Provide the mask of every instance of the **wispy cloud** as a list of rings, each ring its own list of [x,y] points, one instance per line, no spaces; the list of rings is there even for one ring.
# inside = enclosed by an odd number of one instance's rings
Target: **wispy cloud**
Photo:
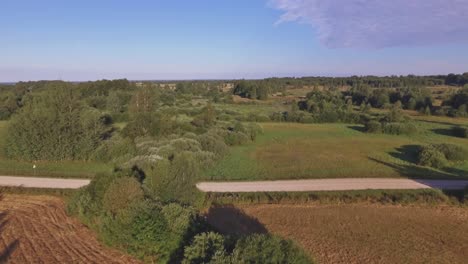
[[[284,12],[278,20],[278,24],[294,21],[312,25],[316,31],[321,42],[331,48],[350,47],[371,47],[378,48],[400,46],[408,46],[460,42],[468,43],[468,0],[270,0],[270,6]]]

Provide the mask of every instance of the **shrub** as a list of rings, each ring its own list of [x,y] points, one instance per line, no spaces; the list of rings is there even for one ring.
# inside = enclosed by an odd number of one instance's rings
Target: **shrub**
[[[417,132],[418,131],[417,127],[413,124],[404,122],[405,123],[384,123],[382,127],[383,132],[386,134],[400,135],[403,134],[413,134]]]
[[[224,243],[224,239],[222,235],[212,232],[207,233],[203,233],[195,236],[191,244],[185,248],[184,253],[184,259],[182,263],[186,264],[199,263],[210,263],[215,255],[225,255]]]
[[[381,133],[382,131],[382,127],[381,123],[377,121],[372,120],[365,123],[365,131],[369,133]]]
[[[432,147],[443,154],[447,160],[452,161],[462,161],[468,159],[468,153],[466,150],[459,146],[452,144],[442,143],[444,144],[435,144],[431,145]]]
[[[425,146],[420,148],[420,150],[418,154],[418,164],[420,165],[427,166],[435,168],[441,168],[447,165],[447,160],[444,154],[432,146]]]
[[[249,138],[245,133],[241,132],[231,132],[227,133],[224,139],[227,145],[233,146],[236,145],[241,145],[247,143],[249,140]]]
[[[468,129],[467,127],[455,126],[453,127],[452,128],[452,132],[454,136],[465,138],[468,138]]]
[[[171,257],[170,255],[178,246],[169,230],[167,221],[158,206],[151,202],[142,200],[138,203],[133,203],[132,206],[115,216],[110,215],[106,215],[101,219],[102,223],[100,228],[100,232],[104,241],[109,245],[119,247],[134,255],[148,263],[167,263]]]
[[[308,264],[312,262],[308,256],[304,252],[291,241],[282,239],[280,237],[260,234],[256,234],[240,239],[237,243],[233,253],[233,263],[269,263]]]
[[[199,135],[196,139],[200,142],[202,149],[202,150],[212,152],[218,157],[222,156],[227,152],[228,148],[226,144],[223,139],[219,136],[213,133],[204,133],[206,134]]]
[[[116,180],[110,184],[105,193],[103,199],[103,209],[113,214],[117,214],[118,212],[127,208],[131,203],[138,202],[143,199],[143,191],[140,186],[140,183],[133,178],[127,177],[116,179]]]
[[[98,148],[96,150],[93,154],[91,158],[95,160],[106,162],[110,162],[110,161],[118,159],[119,157],[126,156],[132,157],[136,155],[136,149],[134,143],[130,139],[126,139],[119,136],[113,136],[110,140],[104,141],[102,145]]]

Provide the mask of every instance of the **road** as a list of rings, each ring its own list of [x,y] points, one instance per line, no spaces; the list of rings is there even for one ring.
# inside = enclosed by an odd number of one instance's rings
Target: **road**
[[[386,190],[395,189],[428,189],[432,188],[450,190],[464,189],[468,184],[468,180],[442,180],[400,179],[370,178],[350,178],[348,179],[322,179],[300,180],[267,181],[247,182],[201,182],[197,184],[197,188],[203,192],[290,192],[313,191],[338,191],[355,190],[378,189]]]
[[[388,190],[395,189],[428,189],[430,188],[450,190],[463,189],[468,185],[468,180],[425,180],[372,178],[351,178],[349,179],[322,179],[300,180],[267,181],[245,182],[202,182],[197,184],[197,188],[204,192],[290,192],[313,191],[338,191],[355,190],[378,189],[384,189]],[[0,176],[0,186],[6,186],[30,188],[70,189],[77,189],[90,183],[90,179],[71,179],[49,178],[7,176]]]
[[[18,187],[33,188],[40,188],[63,189],[77,189],[84,186],[88,185],[91,181],[87,179],[70,179],[50,178],[28,177],[6,176],[0,176],[0,186]]]

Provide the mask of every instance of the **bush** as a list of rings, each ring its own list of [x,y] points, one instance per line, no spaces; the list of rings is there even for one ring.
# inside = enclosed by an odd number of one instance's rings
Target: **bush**
[[[418,131],[417,127],[414,124],[410,123],[384,123],[382,127],[383,132],[386,134],[391,134],[395,135],[408,134],[406,135],[417,133]]]
[[[465,138],[468,138],[468,129],[467,127],[455,126],[453,127],[452,128],[452,132],[454,136]]]
[[[432,147],[443,154],[447,160],[452,161],[462,161],[468,159],[468,153],[466,150],[459,146],[452,144],[442,143],[444,144],[435,144],[431,145]]]
[[[444,154],[432,146],[425,146],[420,148],[420,150],[418,154],[418,164],[420,165],[427,166],[435,168],[442,168],[447,165],[447,160]]]
[[[132,157],[136,155],[136,149],[134,144],[132,140],[123,138],[119,136],[113,136],[110,140],[104,141],[102,145],[92,154],[91,159],[99,161],[106,162],[114,161],[120,157],[127,156]]]
[[[256,234],[240,239],[237,243],[233,253],[233,263],[270,263],[307,264],[312,262],[308,256],[298,247],[291,241],[282,239],[280,237],[268,235]]]
[[[103,199],[103,208],[104,210],[113,214],[117,214],[118,212],[127,208],[133,203],[141,201],[143,198],[143,191],[140,186],[139,182],[133,178],[127,177],[117,179],[109,185],[105,193]]]
[[[227,152],[228,148],[226,144],[223,139],[219,136],[213,133],[204,133],[206,134],[199,135],[196,139],[200,142],[202,149],[202,150],[212,152],[218,157],[221,157]]]
[[[225,255],[224,243],[224,239],[222,235],[212,232],[207,233],[203,233],[195,236],[191,244],[185,248],[184,253],[184,259],[182,263],[186,264],[199,263],[211,263],[214,256],[217,255]]]
[[[381,123],[377,121],[372,120],[366,123],[365,124],[365,131],[369,133],[381,133],[382,131],[382,127]]]

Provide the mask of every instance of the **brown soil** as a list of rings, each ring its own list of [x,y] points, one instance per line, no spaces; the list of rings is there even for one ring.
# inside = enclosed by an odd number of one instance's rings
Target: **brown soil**
[[[11,263],[137,263],[139,262],[115,250],[106,247],[100,244],[93,233],[75,219],[69,217],[65,214],[64,203],[60,198],[47,196],[5,195],[0,201],[0,263],[6,262]]]
[[[225,210],[219,215],[220,208],[208,214],[209,221],[222,231],[228,233],[244,233],[249,227],[229,224],[233,222],[242,223],[254,223],[255,227],[252,231],[262,230],[261,225],[268,231],[296,241],[320,263],[465,263],[468,259],[468,209],[455,207],[397,206],[365,205],[359,204],[355,205],[269,205],[245,206],[241,208]],[[240,217],[239,221],[234,220]]]

